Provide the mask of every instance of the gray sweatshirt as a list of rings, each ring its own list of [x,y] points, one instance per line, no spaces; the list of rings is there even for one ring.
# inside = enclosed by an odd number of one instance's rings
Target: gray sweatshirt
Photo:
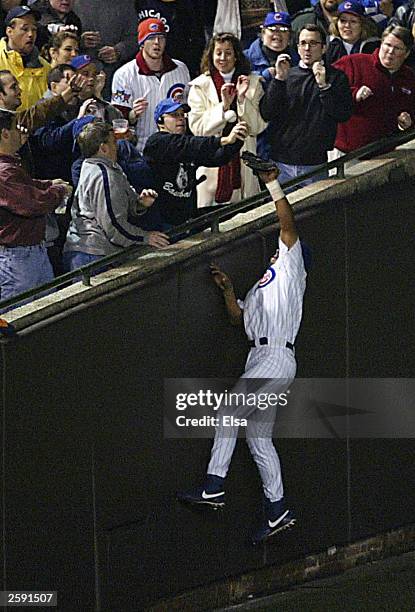
[[[120,166],[116,163],[102,157],[86,158],[82,165],[79,182],[72,206],[72,217],[65,244],[64,251],[76,251],[96,255],[109,255],[131,245],[143,244],[147,242],[148,232],[131,224],[128,219],[132,216],[141,214],[147,210],[139,202],[137,193],[129,183],[127,178]]]

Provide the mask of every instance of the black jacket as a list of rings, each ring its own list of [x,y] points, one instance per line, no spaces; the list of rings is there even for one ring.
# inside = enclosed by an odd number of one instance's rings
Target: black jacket
[[[341,38],[335,37],[330,41],[325,54],[326,64],[331,65],[339,59],[348,54]],[[351,54],[360,53],[371,54],[376,49],[380,47],[381,39],[373,37],[363,41],[359,41],[353,45]]]
[[[272,153],[272,159],[288,164],[297,165],[316,165],[327,161],[327,151],[333,148],[336,135],[337,123],[347,121],[352,113],[352,97],[347,78],[344,73],[331,67],[326,67],[326,81],[331,86],[327,89],[319,89],[312,70],[298,66],[291,68],[286,81],[272,80],[260,102],[260,112],[265,121],[273,121],[269,129]]]
[[[243,143],[239,141],[233,145],[221,146],[219,137],[201,137],[189,135],[172,134],[165,132],[157,132],[150,136],[144,149],[143,154],[153,171],[155,178],[161,215],[164,223],[169,226],[178,225],[193,217],[196,211],[196,171],[199,166],[214,167],[225,165],[237,154]]]

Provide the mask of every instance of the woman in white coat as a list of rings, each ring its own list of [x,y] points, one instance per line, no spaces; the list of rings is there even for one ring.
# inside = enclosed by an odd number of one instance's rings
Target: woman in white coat
[[[229,33],[222,33],[213,36],[202,58],[201,67],[202,74],[191,82],[188,101],[191,110],[188,117],[190,130],[197,136],[227,136],[236,120],[245,121],[249,128],[249,135],[241,152],[245,150],[256,152],[256,136],[266,128],[267,124],[261,117],[259,111],[259,102],[263,94],[263,89],[260,77],[252,73],[249,61],[245,58],[239,39]],[[251,196],[259,192],[259,184],[251,170],[241,163],[239,156],[222,168],[199,168],[198,177],[205,175],[207,179],[198,185],[198,208],[237,201]]]

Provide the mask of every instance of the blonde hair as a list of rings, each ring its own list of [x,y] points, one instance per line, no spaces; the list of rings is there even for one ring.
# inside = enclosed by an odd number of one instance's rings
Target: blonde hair
[[[39,54],[46,59],[50,64],[52,61],[50,50],[53,49],[59,49],[63,45],[65,40],[69,39],[73,40],[77,42],[79,47],[80,43],[80,39],[78,35],[73,32],[64,30],[58,32],[53,35],[51,40],[43,46]]]
[[[361,27],[361,32],[359,40],[364,41],[370,38],[374,37],[379,38],[378,33],[377,26],[373,20],[364,16],[355,15],[359,18]],[[341,15],[333,17],[333,18],[329,28],[329,33],[337,37],[341,38],[341,36],[338,27],[338,22]]]

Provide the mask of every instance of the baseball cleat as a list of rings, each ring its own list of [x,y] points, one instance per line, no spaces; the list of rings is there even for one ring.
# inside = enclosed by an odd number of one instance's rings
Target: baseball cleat
[[[177,493],[177,500],[182,503],[203,507],[215,510],[222,509],[225,505],[225,492],[221,491],[210,493],[207,492],[204,487],[200,487],[194,490]]]
[[[265,525],[258,530],[255,534],[252,539],[253,544],[256,545],[260,543],[265,541],[280,532],[287,530],[293,527],[296,523],[296,519],[291,512],[287,509],[277,518],[272,522],[269,518],[266,522]]]

